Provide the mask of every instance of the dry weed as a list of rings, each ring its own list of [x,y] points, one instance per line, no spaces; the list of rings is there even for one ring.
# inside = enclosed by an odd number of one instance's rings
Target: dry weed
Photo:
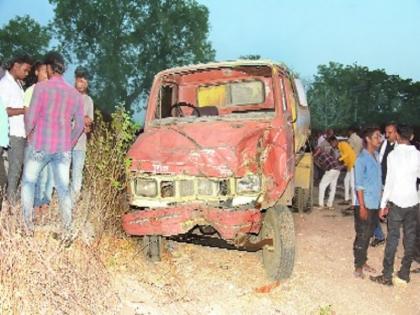
[[[78,205],[75,218],[75,238],[71,248],[65,248],[63,243],[52,238],[52,232],[57,231],[60,224],[57,205],[54,201],[48,211],[42,215],[42,219],[38,219],[34,237],[29,237],[22,233],[21,208],[13,208],[10,213],[4,209],[0,214],[0,313],[5,314],[110,314],[117,313],[120,303],[119,298],[112,286],[110,276],[98,254],[97,242],[87,242],[83,234],[91,219],[89,215],[91,208],[91,200],[87,198]],[[90,235],[90,241],[95,236]]]

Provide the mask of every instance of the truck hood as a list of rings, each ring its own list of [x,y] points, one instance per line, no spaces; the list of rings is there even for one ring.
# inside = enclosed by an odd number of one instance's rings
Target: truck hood
[[[148,128],[136,141],[129,150],[128,156],[132,161],[131,170],[156,174],[181,174],[193,176],[222,177],[235,176],[243,176],[249,172],[257,172],[260,167],[260,156],[262,151],[264,139],[271,125],[269,121],[257,121],[214,121],[194,123],[169,125]]]

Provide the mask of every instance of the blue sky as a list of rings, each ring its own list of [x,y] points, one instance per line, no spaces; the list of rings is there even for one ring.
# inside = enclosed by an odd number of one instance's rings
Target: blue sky
[[[382,68],[390,74],[397,74],[404,78],[410,78],[420,81],[420,0],[251,0],[198,0],[209,8],[211,29],[209,38],[216,50],[218,60],[230,60],[246,54],[258,54],[265,58],[283,61],[304,78],[309,78],[316,73],[316,66],[333,61],[348,64],[356,63],[373,69]],[[28,14],[42,24],[46,24],[53,16],[53,11],[47,0],[0,0],[0,28],[16,15]]]

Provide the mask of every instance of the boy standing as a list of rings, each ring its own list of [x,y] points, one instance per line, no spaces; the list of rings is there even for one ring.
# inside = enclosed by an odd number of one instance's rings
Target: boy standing
[[[86,154],[87,144],[87,135],[90,131],[90,127],[93,121],[94,109],[92,98],[88,94],[88,73],[84,68],[79,66],[75,71],[75,89],[82,95],[84,103],[84,116],[85,128],[77,143],[72,151],[72,164],[71,175],[72,179],[71,184],[72,201],[77,201],[80,194],[83,177],[83,171]]]
[[[355,167],[355,181],[357,200],[354,213],[356,235],[353,246],[355,271],[354,272],[355,277],[360,278],[364,278],[364,270],[370,272],[375,271],[366,264],[367,260],[367,253],[369,241],[378,222],[378,213],[382,189],[381,172],[381,167],[377,157],[377,150],[381,142],[380,132],[378,128],[367,128],[363,134],[363,138],[365,147],[358,156]]]

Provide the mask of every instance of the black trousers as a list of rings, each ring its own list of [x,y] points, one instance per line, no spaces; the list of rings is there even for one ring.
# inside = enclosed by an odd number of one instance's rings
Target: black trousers
[[[6,190],[5,190],[7,182],[7,178],[4,165],[3,153],[3,149],[4,148],[0,147],[0,212],[2,205],[3,197],[6,193]]]
[[[390,208],[387,219],[388,221],[388,234],[386,242],[383,264],[383,276],[389,279],[391,278],[394,270],[394,264],[395,256],[400,236],[400,229],[402,226],[403,232],[404,256],[402,260],[400,270],[398,273],[399,278],[409,281],[410,268],[414,258],[416,237],[416,228],[418,209],[417,205],[412,207],[404,208],[398,206],[390,202]]]
[[[420,262],[420,204],[417,208],[417,218],[416,239],[416,243],[415,248],[416,246],[415,253],[415,259],[419,264]]]
[[[373,232],[379,221],[378,214],[378,209],[367,209],[368,215],[367,220],[362,220],[360,217],[360,207],[356,205],[354,213],[354,223],[356,235],[353,245],[354,260],[354,264],[355,268],[361,268],[366,263],[367,259],[367,252],[369,245],[369,241],[373,234]]]

